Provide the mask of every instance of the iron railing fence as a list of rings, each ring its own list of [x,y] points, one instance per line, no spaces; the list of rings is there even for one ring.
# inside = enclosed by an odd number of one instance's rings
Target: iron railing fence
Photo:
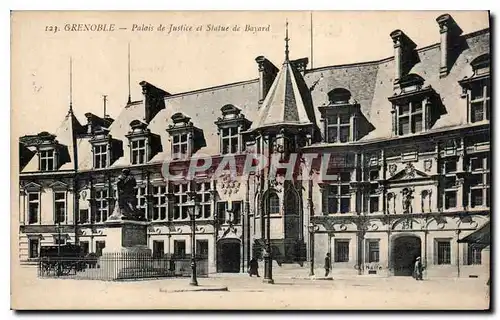
[[[65,278],[95,280],[118,280],[165,277],[189,277],[191,274],[191,258],[185,256],[181,258],[177,257],[167,256],[158,257],[147,254],[127,253],[106,253],[99,257],[88,258],[82,257],[41,257],[38,262],[38,276],[42,278],[64,277]],[[200,257],[196,259],[198,277],[204,277],[208,276],[208,259]]]

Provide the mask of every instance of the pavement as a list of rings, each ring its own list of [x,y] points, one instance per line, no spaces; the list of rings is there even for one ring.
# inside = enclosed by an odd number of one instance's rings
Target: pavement
[[[250,309],[269,310],[440,310],[484,310],[489,308],[489,293],[484,281],[477,279],[427,279],[423,281],[417,281],[410,277],[391,277],[387,278],[363,276],[329,280],[312,280],[308,277],[300,278],[293,278],[276,275],[274,284],[263,283],[263,278],[250,277],[246,274],[214,274],[207,278],[198,278],[199,287],[189,286],[189,278],[185,278],[111,282],[88,280],[56,279],[37,279],[35,268],[16,268],[11,307],[15,309],[42,309],[46,310],[61,309],[67,310],[98,309],[121,309],[134,310],[138,309],[229,310],[246,310]]]

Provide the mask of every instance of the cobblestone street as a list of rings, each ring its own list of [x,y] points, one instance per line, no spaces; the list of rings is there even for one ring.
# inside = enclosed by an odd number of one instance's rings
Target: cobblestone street
[[[58,279],[36,279],[34,268],[21,268],[18,277],[19,300],[11,306],[17,309],[31,308],[44,309],[111,309],[115,308],[138,309],[328,309],[344,310],[349,309],[426,309],[439,310],[444,309],[483,310],[488,308],[487,289],[483,279],[432,279],[418,282],[408,277],[376,278],[359,276],[347,279],[320,280],[293,279],[280,276],[275,277],[275,285],[263,284],[261,278],[250,278],[245,274],[216,275],[199,279],[200,286],[228,286],[228,292],[164,292],[164,291],[188,289],[189,279],[169,279],[122,282],[107,282],[84,280]]]

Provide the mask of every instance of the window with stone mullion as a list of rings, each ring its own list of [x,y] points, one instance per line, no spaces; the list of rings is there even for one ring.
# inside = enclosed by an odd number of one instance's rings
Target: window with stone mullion
[[[480,206],[490,206],[490,180],[489,159],[488,155],[482,154],[484,155],[472,156],[470,159],[470,169],[471,174],[469,178],[470,194],[470,205],[472,208]]]
[[[188,155],[188,134],[186,133],[180,133],[182,134],[177,134],[173,135],[172,150],[173,155],[174,159],[178,159],[183,158],[183,157]]]
[[[167,206],[168,202],[167,199],[166,186],[154,186],[153,189],[153,210],[151,220],[154,221],[159,221],[166,220],[167,218]]]
[[[131,143],[131,148],[132,164],[142,164],[146,162],[146,140],[144,139],[139,139],[137,140],[132,140]]]
[[[173,220],[184,220],[189,217],[188,212],[188,206],[191,205],[188,201],[189,201],[187,191],[188,193],[188,184],[185,183],[181,184],[173,184],[174,202],[174,209]]]
[[[40,171],[49,171],[54,170],[54,165],[55,161],[54,156],[54,150],[41,150],[40,153]]]
[[[332,115],[327,118],[327,143],[335,143],[340,142],[342,143],[349,142],[351,138],[350,135],[350,114],[335,114],[337,115]]]
[[[206,219],[210,218],[211,214],[211,210],[210,191],[211,187],[210,186],[210,182],[204,182],[200,183],[197,183],[196,187],[197,189],[197,194],[199,205],[199,209],[198,213],[197,218],[202,218]]]
[[[398,131],[399,135],[404,135],[412,133],[417,133],[423,131],[423,114],[422,103],[421,99],[416,101],[410,101],[409,103],[405,104],[399,106],[398,125]]]
[[[337,182],[327,186],[326,195],[326,212],[329,214],[346,213],[350,212],[350,203],[351,199],[350,188],[350,172],[344,172],[340,174]]]
[[[458,193],[457,180],[457,158],[449,158],[447,159],[443,159],[442,166],[442,170],[444,177],[443,193],[443,197],[444,209],[450,209],[458,207],[457,198]]]
[[[490,104],[490,99],[489,95],[490,93],[490,89],[489,84],[477,84],[472,86],[471,90],[470,105],[471,121],[472,123],[481,121],[485,120],[489,120]]]
[[[221,153],[224,154],[232,154],[237,153],[239,149],[238,140],[239,133],[238,132],[238,127],[228,127],[226,128],[222,128],[221,130],[222,136],[221,134],[222,143],[221,147],[222,147]]]

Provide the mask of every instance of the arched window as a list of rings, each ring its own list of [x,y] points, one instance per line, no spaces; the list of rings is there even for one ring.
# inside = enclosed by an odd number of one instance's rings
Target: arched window
[[[330,103],[333,104],[348,104],[351,97],[351,94],[349,90],[342,88],[337,88],[328,92],[328,98]]]
[[[280,213],[280,207],[279,198],[277,194],[275,193],[271,193],[269,196],[269,206],[270,212],[271,214],[275,214]]]

